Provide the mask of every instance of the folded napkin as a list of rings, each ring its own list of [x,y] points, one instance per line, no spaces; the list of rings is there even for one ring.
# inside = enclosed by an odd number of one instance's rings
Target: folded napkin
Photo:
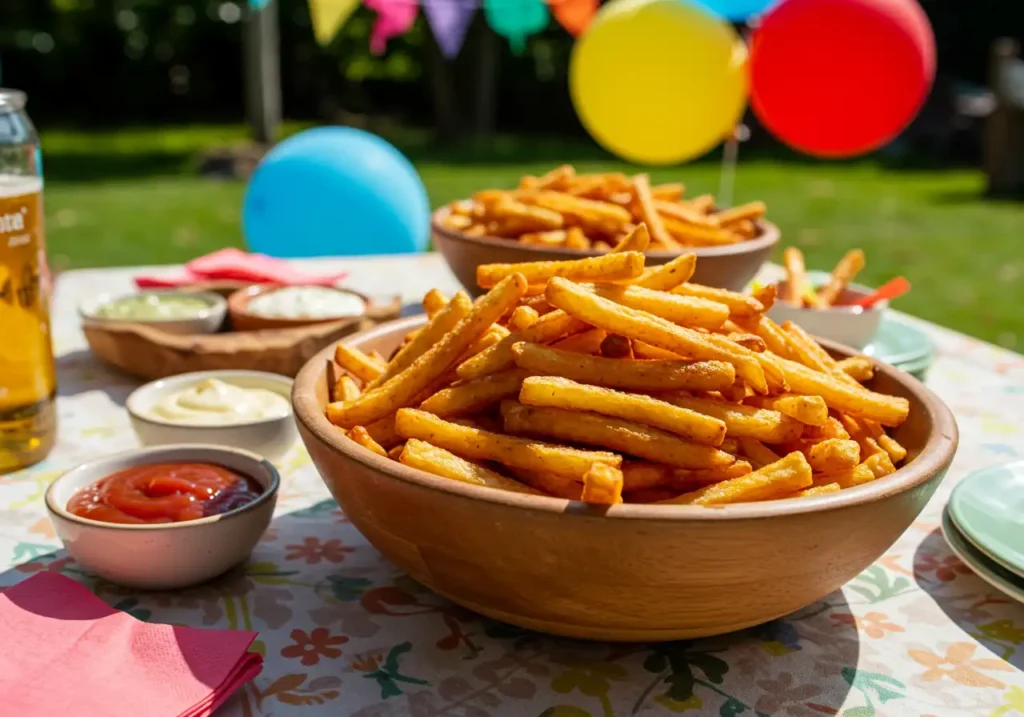
[[[82,585],[56,573],[44,571],[0,594],[0,714],[21,717],[201,717],[209,715],[241,686],[258,675],[262,668],[262,656],[247,651],[257,632],[207,630],[144,623],[107,605]]]
[[[288,285],[308,285],[331,286],[347,276],[347,272],[323,275],[306,274],[284,260],[260,254],[250,254],[234,248],[227,248],[195,259],[186,264],[184,270],[175,275],[139,276],[135,278],[137,288],[171,288],[192,285],[205,282],[223,280],[241,281],[257,284],[268,283]]]

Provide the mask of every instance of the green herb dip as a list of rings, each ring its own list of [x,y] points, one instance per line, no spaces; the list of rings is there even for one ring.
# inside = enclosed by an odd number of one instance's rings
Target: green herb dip
[[[195,317],[210,309],[209,303],[201,298],[184,294],[142,294],[126,297],[101,305],[95,310],[95,315],[100,318],[143,321],[187,319]]]

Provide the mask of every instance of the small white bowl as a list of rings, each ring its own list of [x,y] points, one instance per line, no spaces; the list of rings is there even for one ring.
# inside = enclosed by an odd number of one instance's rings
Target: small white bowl
[[[782,301],[777,301],[767,314],[779,324],[790,320],[812,335],[858,349],[864,348],[876,335],[888,302],[883,300],[867,310],[851,306],[836,306],[821,310],[794,306]],[[851,283],[839,300],[846,302],[856,300],[873,292],[872,288]],[[817,288],[826,285],[830,276],[829,272],[813,271],[808,273],[812,285]],[[780,281],[779,286],[785,285],[786,281]]]
[[[257,455],[232,448],[195,445],[177,445],[136,450],[89,461],[65,473],[51,484],[45,495],[45,503],[51,520],[69,555],[86,569],[116,584],[144,590],[171,590],[195,585],[216,577],[242,562],[248,557],[270,523],[276,503],[280,478],[275,466]],[[106,523],[77,516],[65,510],[68,502],[77,490],[117,471],[135,466],[168,462],[199,462],[216,464],[249,476],[265,489],[256,500],[229,512],[192,521],[148,525]]]
[[[168,333],[185,335],[192,334],[208,334],[217,332],[224,321],[227,311],[227,300],[215,292],[197,291],[161,290],[149,290],[131,294],[100,294],[81,303],[78,312],[84,321],[116,325],[129,324],[140,324],[158,328]],[[163,296],[173,296],[182,295],[203,299],[209,307],[188,318],[164,319],[123,319],[98,316],[97,312],[103,306],[129,297],[150,295]]]
[[[239,370],[216,370],[182,374],[150,382],[137,389],[127,397],[126,407],[133,428],[142,445],[161,445],[189,443],[237,447],[263,456],[272,461],[277,461],[284,457],[297,440],[297,431],[290,406],[292,378],[266,372]],[[284,416],[222,426],[212,425],[191,425],[164,420],[150,414],[150,409],[161,400],[198,382],[207,379],[215,379],[244,388],[260,388],[278,393],[289,402],[289,412]]]

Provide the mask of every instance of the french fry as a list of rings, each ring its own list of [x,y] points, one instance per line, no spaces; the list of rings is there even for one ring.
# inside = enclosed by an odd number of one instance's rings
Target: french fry
[[[394,414],[384,417],[366,425],[364,427],[368,435],[377,443],[387,450],[402,442],[402,439],[395,430],[394,421]]]
[[[597,295],[621,305],[644,311],[676,324],[697,328],[717,329],[723,325],[729,315],[729,310],[724,304],[697,298],[676,295],[661,291],[657,291],[634,285],[597,284],[583,286]]]
[[[899,426],[909,415],[909,402],[905,398],[880,394],[863,389],[856,384],[852,386],[832,375],[813,370],[795,362],[782,359],[777,360],[793,393],[820,396],[829,408],[859,419],[865,419],[890,426]]]
[[[644,267],[644,255],[639,252],[625,252],[617,254],[613,254],[576,260],[531,262],[516,264],[484,264],[477,267],[477,283],[482,288],[490,288],[505,278],[516,273],[523,275],[530,286],[543,285],[552,277],[559,276],[580,281],[616,281],[632,279],[640,275]]]
[[[764,340],[768,350],[778,357],[797,360],[791,348],[789,338],[785,331],[775,322],[767,316],[762,316],[754,322],[753,331]]]
[[[529,470],[512,466],[506,466],[507,470],[513,474],[526,485],[536,490],[554,497],[568,500],[579,501],[582,496],[582,483],[570,477],[541,470]]]
[[[764,306],[755,299],[747,295],[723,289],[708,287],[699,284],[683,283],[672,289],[672,293],[701,298],[723,304],[729,307],[730,316],[734,318],[750,318],[761,315],[764,311]]]
[[[334,393],[336,401],[350,401],[358,398],[361,394],[361,390],[352,377],[348,375],[342,375],[335,385]]]
[[[355,426],[346,433],[347,437],[363,447],[383,457],[388,457],[387,451],[371,437],[365,427],[361,426]]]
[[[664,502],[669,504],[712,505],[720,505],[734,503],[760,501],[781,497],[790,493],[810,487],[813,481],[811,468],[803,454],[794,452],[784,458],[741,477],[728,480],[686,493]]]
[[[631,360],[634,358],[630,339],[616,334],[610,334],[605,337],[600,346],[600,355],[607,358]]]
[[[567,241],[568,235],[567,230],[551,230],[540,232],[531,232],[523,234],[518,238],[521,243],[526,244],[551,247],[565,245]]]
[[[767,208],[764,202],[760,201],[754,201],[748,203],[714,213],[710,215],[710,219],[718,226],[725,226],[743,221],[757,220],[764,216]]]
[[[550,407],[537,407],[505,402],[501,407],[508,433],[547,436],[563,440],[604,447],[642,458],[684,468],[707,468],[729,465],[735,461],[734,457],[713,447],[685,441],[671,433],[637,423],[597,414]]]
[[[865,258],[862,250],[856,249],[846,253],[833,270],[829,282],[817,292],[818,301],[823,308],[833,305],[841,297],[847,286],[865,266]]]
[[[372,389],[389,380],[406,369],[421,356],[434,346],[463,319],[468,316],[473,307],[471,301],[465,292],[458,292],[447,305],[440,309],[409,343],[404,346],[392,359],[378,380],[367,384],[366,389]]]
[[[678,407],[648,396],[625,393],[602,387],[577,383],[565,378],[536,376],[527,378],[523,382],[519,397],[521,403],[533,406],[542,406],[597,413],[661,429],[699,443],[715,446],[721,445],[726,433],[726,424],[721,420],[687,409]]]
[[[713,226],[711,218],[703,212],[697,211],[685,204],[666,201],[655,201],[654,205],[657,211],[664,217],[674,222],[681,222],[696,227],[708,227]]]
[[[739,448],[740,454],[752,462],[753,465],[758,468],[774,463],[782,458],[762,443],[762,442],[755,439],[747,438],[741,438],[739,441]]]
[[[552,344],[552,348],[564,351],[594,355],[600,354],[604,340],[607,336],[606,332],[600,329],[590,329],[585,331],[571,335]]]
[[[651,188],[651,195],[657,200],[676,202],[682,197],[685,191],[685,186],[680,183],[665,183],[667,184],[656,185]]]
[[[512,351],[516,365],[535,374],[560,376],[582,383],[632,391],[695,390],[718,390],[733,383],[736,374],[730,364],[721,362],[656,361],[638,361],[626,362],[551,348],[531,343],[518,343],[513,346]]]
[[[659,348],[635,339],[631,341],[635,358],[640,359],[644,359],[668,361],[683,361],[682,357],[672,352]]]
[[[425,295],[422,304],[425,312],[429,318],[433,318],[439,312],[448,304],[448,300],[438,289],[434,288],[428,291]]]
[[[584,502],[599,505],[614,505],[622,502],[623,475],[621,469],[598,463],[593,465],[583,477],[583,487],[580,499]]]
[[[790,348],[795,360],[804,365],[822,372],[831,373],[836,361],[805,331],[797,325],[787,320],[781,327],[787,333]]]
[[[515,234],[520,234],[532,231],[546,231],[560,229],[564,223],[562,215],[555,211],[535,206],[528,205],[514,199],[510,196],[505,196],[498,200],[492,207],[492,216],[498,219],[505,220],[507,226],[515,226]]]
[[[510,335],[510,331],[499,324],[493,324],[481,337],[468,347],[459,359],[457,363],[461,363],[495,345],[505,338]]]
[[[364,382],[370,382],[383,374],[383,369],[378,362],[360,350],[342,343],[338,343],[335,348],[335,362],[344,369]]]
[[[489,469],[466,460],[446,450],[417,439],[410,439],[405,445],[399,457],[401,463],[442,477],[460,481],[466,483],[514,492],[540,496],[540,492]]]
[[[718,337],[703,335],[696,331],[682,327],[649,313],[617,304],[594,294],[566,279],[556,277],[549,280],[545,294],[549,303],[593,326],[624,335],[697,360],[717,360],[732,363],[737,373],[758,393],[767,393],[767,387],[763,369],[750,352]]]
[[[709,194],[704,194],[693,198],[686,204],[691,208],[696,211],[707,214],[715,205],[715,200],[713,196]]]
[[[837,362],[836,367],[858,382],[863,383],[873,378],[874,372],[874,367],[870,360],[864,356],[853,356]]]
[[[643,252],[647,250],[651,240],[650,234],[646,225],[641,223],[628,233],[611,249],[609,253],[620,253],[632,251]]]
[[[750,296],[763,305],[766,312],[773,307],[777,296],[777,287],[773,284],[766,284],[758,287],[751,291]]]
[[[360,424],[364,425],[394,412],[410,403],[450,370],[464,351],[496,321],[516,304],[526,290],[526,282],[522,274],[513,274],[502,281],[476,303],[470,313],[428,351],[415,360],[410,366],[384,383],[365,393],[353,401],[342,403],[332,403],[327,406],[327,417],[331,422],[344,428]]]
[[[726,335],[729,340],[755,353],[762,353],[766,351],[767,347],[765,341],[756,335],[741,333],[730,333]]]
[[[871,455],[861,464],[871,470],[876,479],[893,473],[896,469],[893,462],[887,453],[883,452]]]
[[[570,227],[566,232],[565,246],[570,249],[587,250],[592,249],[592,243],[590,239],[584,232],[582,228],[577,226]]]
[[[753,468],[749,462],[744,460],[738,460],[731,465],[723,468],[718,468],[694,470],[676,469],[673,478],[673,484],[680,492],[694,490],[706,486],[746,475],[752,472]]]
[[[513,368],[443,389],[432,395],[420,404],[420,409],[441,417],[449,417],[475,413],[506,398],[513,397],[518,394],[523,381],[529,374],[522,369]]]
[[[652,241],[662,248],[675,249],[681,247],[668,232],[660,215],[655,208],[651,192],[648,174],[638,174],[633,177],[633,189],[640,207],[640,214],[643,221],[648,227]]]
[[[840,471],[819,474],[815,477],[814,484],[815,487],[836,483],[843,489],[850,488],[870,482],[876,479],[874,471],[867,465],[863,463],[852,468],[848,468]]]
[[[813,292],[806,270],[804,256],[800,249],[790,246],[783,251],[783,262],[787,275],[787,280],[780,288],[780,299],[795,306],[802,307],[807,296]]]
[[[523,331],[534,323],[539,319],[539,315],[536,310],[528,306],[520,305],[513,312],[508,321],[508,328],[512,331]]]
[[[812,445],[806,453],[808,461],[814,471],[818,473],[826,473],[837,472],[854,467],[860,463],[860,449],[857,441],[840,439],[828,439]]]
[[[655,488],[663,488],[673,485],[675,473],[678,469],[661,463],[654,463],[646,461],[632,460],[624,460],[621,469],[623,476],[623,490],[627,492]]]
[[[688,253],[679,256],[663,265],[646,268],[642,274],[631,282],[635,286],[658,291],[668,291],[688,281],[692,278],[696,265],[696,254]]]
[[[687,223],[665,215],[663,221],[666,230],[679,245],[713,246],[737,243],[742,241],[742,237],[729,229],[724,229],[711,226],[703,226]]]
[[[452,423],[423,411],[405,408],[396,413],[396,431],[407,439],[417,438],[439,447],[458,452],[466,457],[495,462],[508,466],[568,476],[580,480],[594,463],[604,463],[616,467],[621,465],[621,456],[602,451],[588,451],[551,444],[531,439],[493,433]]]
[[[668,403],[716,418],[725,423],[727,435],[738,438],[751,438],[770,443],[781,443],[799,439],[803,431],[803,425],[783,415],[777,411],[703,398],[696,398],[677,393],[667,393],[657,396]]]
[[[841,487],[839,483],[834,482],[809,488],[799,491],[797,491],[793,497],[803,498],[829,494],[840,491]]]
[[[542,316],[555,310],[550,306],[543,295],[539,295],[525,298],[521,300],[521,305],[528,306],[538,313],[538,315]]]
[[[575,169],[572,165],[566,164],[560,166],[538,178],[534,188],[539,189],[560,189],[568,186],[571,181],[575,176]]]
[[[581,332],[589,328],[585,323],[561,311],[554,311],[541,318],[525,330],[513,332],[496,344],[460,364],[457,369],[458,377],[466,381],[478,378],[510,368],[514,364],[514,360],[511,349],[514,344],[521,342],[549,343],[564,336]]]
[[[828,420],[828,408],[821,396],[811,396],[791,394],[784,394],[778,396],[768,397],[756,396],[750,397],[746,400],[748,404],[776,411],[801,423],[813,426],[824,426]]]
[[[904,460],[908,455],[908,451],[892,437],[883,432],[875,439],[880,447],[887,453],[893,464],[897,464]]]
[[[609,235],[614,235],[630,223],[632,218],[628,210],[620,206],[611,203],[580,198],[551,191],[537,191],[517,198],[523,202],[555,211],[563,215],[568,223],[581,227],[585,232]]]
[[[402,452],[407,444],[407,442],[402,442],[391,448],[387,452],[388,457],[392,460],[399,461]]]

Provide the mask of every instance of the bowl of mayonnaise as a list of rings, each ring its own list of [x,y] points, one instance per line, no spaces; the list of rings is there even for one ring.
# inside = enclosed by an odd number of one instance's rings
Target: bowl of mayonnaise
[[[126,407],[134,430],[142,445],[163,445],[189,443],[232,446],[254,452],[272,461],[281,459],[296,442],[297,434],[290,401],[292,379],[274,373],[240,370],[217,370],[182,374],[147,383],[128,396]]]
[[[234,292],[228,299],[228,310],[234,330],[239,331],[291,328],[336,321],[360,319],[366,315],[369,302],[365,296],[351,290],[325,286],[301,286],[254,285]]]

